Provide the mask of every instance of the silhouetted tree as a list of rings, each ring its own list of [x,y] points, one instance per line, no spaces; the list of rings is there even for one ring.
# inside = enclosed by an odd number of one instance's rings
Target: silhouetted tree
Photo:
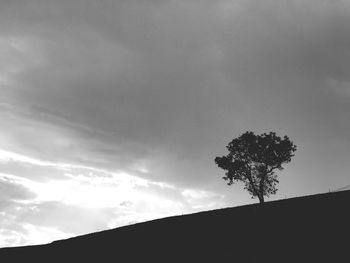
[[[276,169],[281,170],[283,169],[282,164],[290,162],[294,152],[296,151],[296,146],[292,143],[286,135],[282,138],[277,136],[273,131],[268,134],[256,135],[252,131],[247,131],[239,137],[231,141],[226,147],[229,152],[227,156],[217,157],[215,158],[215,162],[218,166],[226,171],[225,175],[223,179],[228,181],[228,185],[232,185],[236,181],[242,181],[245,185],[245,189],[252,195],[252,199],[258,196],[260,203],[264,203],[264,196],[270,197],[268,196],[277,192],[276,185],[278,182],[275,172]]]

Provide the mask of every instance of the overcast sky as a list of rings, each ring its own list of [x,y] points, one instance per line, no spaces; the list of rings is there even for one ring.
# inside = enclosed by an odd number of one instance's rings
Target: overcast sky
[[[214,164],[214,157],[226,154],[226,143],[248,130],[258,133],[274,131],[280,136],[287,135],[299,147],[292,160],[279,175],[280,181],[278,194],[268,200],[325,192],[350,184],[348,169],[350,154],[350,1],[314,1],[184,0],[0,0],[0,246],[36,244],[156,218],[257,202],[252,200],[241,184],[227,186],[222,177],[225,173]]]

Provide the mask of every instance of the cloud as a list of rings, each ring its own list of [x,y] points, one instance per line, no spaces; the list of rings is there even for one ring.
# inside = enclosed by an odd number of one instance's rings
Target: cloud
[[[32,2],[3,4],[3,24],[9,28],[3,38],[5,59],[17,67],[15,73],[2,73],[12,81],[8,97],[17,109],[20,104],[26,114],[27,130],[16,136],[26,139],[17,147],[33,148],[31,154],[41,154],[53,158],[65,158],[76,162],[104,167],[129,169],[139,161],[148,163],[157,158],[157,166],[164,162],[159,175],[164,181],[194,183],[194,176],[176,174],[163,170],[174,160],[177,166],[193,166],[210,182],[212,168],[201,169],[202,161],[212,161],[209,150],[221,140],[216,138],[228,136],[228,131],[259,127],[268,129],[282,123],[284,127],[291,128],[291,121],[299,124],[294,130],[314,130],[308,124],[312,118],[315,126],[321,126],[324,120],[331,122],[336,112],[322,106],[326,103],[336,103],[337,97],[328,98],[324,80],[328,77],[339,79],[346,78],[349,67],[347,56],[349,35],[346,29],[349,6],[344,2],[305,3],[298,1],[280,3],[244,1],[200,2],[168,1],[164,3],[132,1],[127,3],[107,1],[83,3],[79,1],[67,2]],[[19,23],[10,23],[16,18]],[[10,12],[14,18],[6,16]]]
[[[35,193],[34,193],[14,179],[9,176],[11,175],[0,173],[0,205],[1,211],[9,206],[13,206],[14,205],[18,202],[24,201],[32,199],[36,196]]]

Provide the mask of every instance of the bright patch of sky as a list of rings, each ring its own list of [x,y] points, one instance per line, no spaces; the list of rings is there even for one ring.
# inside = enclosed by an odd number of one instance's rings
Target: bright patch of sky
[[[87,167],[49,162],[6,151],[0,149],[0,168],[10,163],[15,163],[20,166],[30,166],[31,175],[0,173],[0,185],[10,185],[14,187],[19,187],[32,194],[27,196],[7,196],[3,193],[2,200],[3,208],[0,215],[0,221],[2,237],[0,241],[0,246],[37,244],[49,242],[57,239],[70,237],[79,234],[87,233],[96,229],[91,229],[91,225],[96,226],[95,222],[82,218],[79,214],[82,209],[88,217],[91,212],[91,220],[96,220],[100,230],[163,217],[193,212],[224,205],[223,198],[213,193],[200,190],[188,189],[180,189],[168,184],[150,181],[125,173],[115,173]],[[49,167],[48,173],[55,170],[61,172],[62,178],[56,179],[42,181],[35,178],[35,172],[39,165]],[[72,232],[67,232],[69,222],[64,214],[71,214],[74,218],[74,225],[79,221],[82,231]],[[60,211],[54,225],[47,222],[52,216],[44,213],[56,210]],[[167,197],[167,191],[173,191],[173,197]],[[33,219],[40,216],[41,220],[39,222]],[[218,199],[212,203],[207,202],[211,199]],[[72,212],[75,206],[76,213]],[[65,222],[60,222],[60,213],[61,219]]]

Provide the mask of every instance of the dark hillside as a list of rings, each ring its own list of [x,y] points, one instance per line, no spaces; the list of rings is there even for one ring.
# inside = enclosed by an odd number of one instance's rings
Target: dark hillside
[[[341,262],[350,260],[345,256],[350,255],[348,251],[350,231],[350,191],[344,191],[270,202],[263,205],[258,204],[210,211],[188,215],[171,217],[114,229],[54,242],[46,245],[0,249],[0,262],[203,262]]]

